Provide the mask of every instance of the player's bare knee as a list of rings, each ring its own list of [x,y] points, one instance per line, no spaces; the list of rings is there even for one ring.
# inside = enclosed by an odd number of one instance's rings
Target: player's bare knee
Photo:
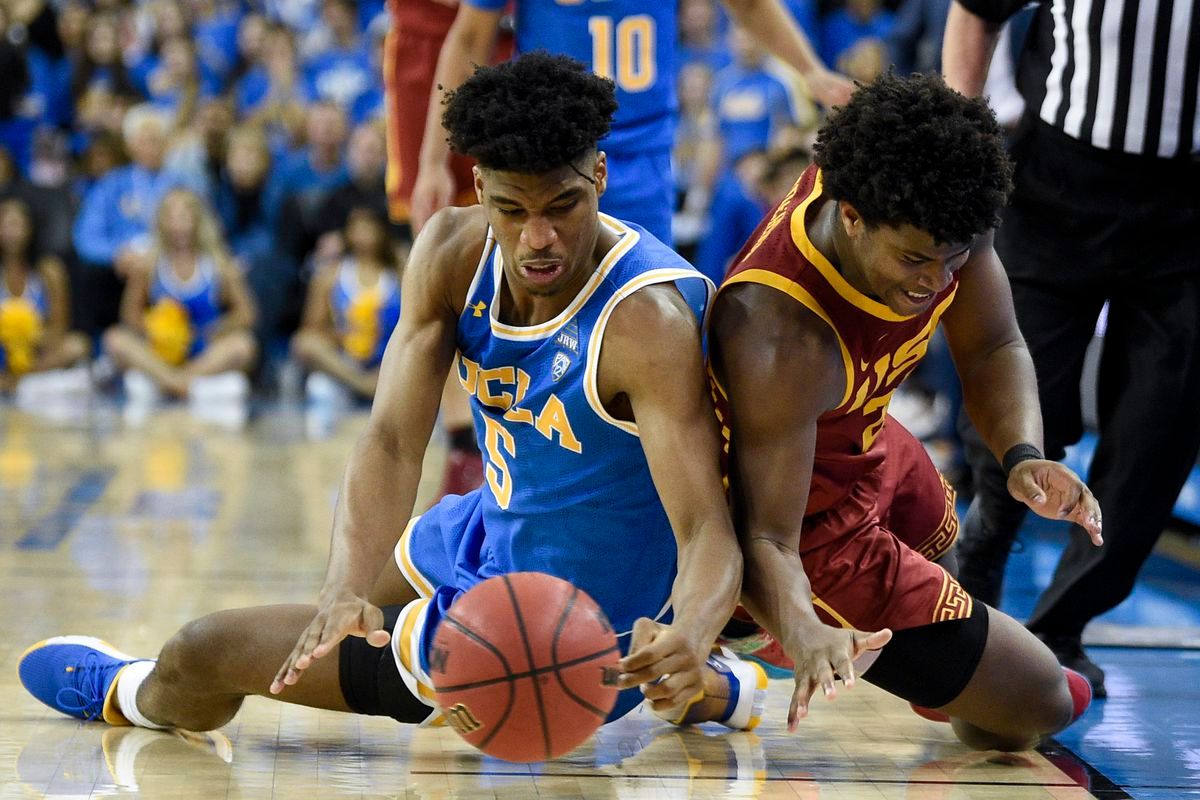
[[[229,645],[225,632],[226,627],[221,621],[222,614],[218,612],[187,623],[168,640],[161,650],[156,671],[159,679],[166,684],[175,686],[201,682],[206,683],[219,682],[222,670],[223,654]]]
[[[318,335],[306,330],[301,330],[293,337],[290,350],[293,356],[300,364],[306,367],[311,367],[315,359],[315,351],[318,345],[317,339]]]
[[[104,352],[120,365],[124,363],[131,336],[126,330],[118,326],[114,326],[107,329],[102,336],[102,344]]]

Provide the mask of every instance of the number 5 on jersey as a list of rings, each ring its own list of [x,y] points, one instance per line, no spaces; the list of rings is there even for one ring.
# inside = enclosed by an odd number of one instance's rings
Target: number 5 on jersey
[[[516,458],[516,444],[513,436],[503,425],[486,414],[482,415],[485,425],[485,442],[488,458],[485,468],[486,479],[501,509],[507,509],[511,501],[512,489],[512,480],[505,452],[511,457]]]

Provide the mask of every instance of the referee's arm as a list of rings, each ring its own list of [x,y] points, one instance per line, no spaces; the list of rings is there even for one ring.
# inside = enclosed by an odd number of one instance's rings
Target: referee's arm
[[[942,64],[943,74],[948,85],[966,96],[973,97],[982,93],[995,45],[1005,21],[1025,5],[1025,0],[954,0],[950,6],[943,41]]]

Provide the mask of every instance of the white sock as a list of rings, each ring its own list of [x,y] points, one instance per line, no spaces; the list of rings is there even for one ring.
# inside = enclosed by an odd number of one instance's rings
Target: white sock
[[[117,680],[117,697],[121,713],[132,723],[140,727],[162,730],[168,727],[154,723],[144,716],[137,707],[136,697],[139,689],[145,679],[156,665],[156,660],[139,660],[131,663],[123,668]]]

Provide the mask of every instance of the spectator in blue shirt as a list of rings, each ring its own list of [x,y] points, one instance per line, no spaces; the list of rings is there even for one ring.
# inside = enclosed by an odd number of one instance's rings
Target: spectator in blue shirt
[[[845,6],[827,15],[822,23],[821,56],[829,64],[837,64],[840,58],[863,40],[875,40],[886,43],[894,23],[894,15],[882,7],[880,0],[846,0]]]
[[[237,61],[239,50],[238,46],[239,26],[242,17],[241,4],[227,0],[192,0],[191,6],[195,15],[192,28],[197,57],[207,74],[216,79],[221,87],[225,87]]]
[[[113,15],[98,13],[90,17],[85,37],[84,47],[79,59],[73,66],[70,79],[70,92],[73,104],[77,105],[82,97],[92,88],[101,88],[115,95],[138,96],[142,94],[123,62],[120,48],[118,20]]]
[[[700,243],[694,265],[717,285],[722,282],[730,262],[756,228],[768,209],[760,194],[759,185],[765,174],[768,163],[766,153],[760,149],[748,149],[742,151],[734,166],[723,175],[715,189],[711,206],[711,225],[708,233]]]
[[[297,63],[295,41],[290,30],[280,25],[273,25],[267,29],[260,62],[249,67],[234,88],[238,118],[262,126],[267,132],[273,153],[278,156],[283,152],[295,133],[303,129],[305,94]]]
[[[725,164],[734,164],[748,151],[768,149],[772,139],[782,127],[794,125],[795,116],[788,91],[782,82],[765,70],[765,51],[742,29],[735,27],[730,31],[729,38],[735,61],[716,76],[713,94],[713,104],[722,138]]]
[[[148,73],[146,81],[147,93],[152,103],[172,114],[175,128],[183,128],[189,125],[201,101],[217,95],[220,90],[213,78],[204,74],[197,59],[195,44],[184,36],[173,36],[162,43],[158,64]]]
[[[322,16],[329,33],[329,44],[319,53],[305,60],[303,71],[308,98],[335,102],[347,109],[352,108],[361,96],[377,88],[381,78],[380,70],[373,65],[367,45],[359,29],[357,8],[353,0],[325,0]]]
[[[116,320],[120,294],[126,275],[136,267],[149,242],[148,235],[153,229],[158,203],[168,190],[185,183],[182,179],[162,168],[168,140],[169,124],[161,112],[147,104],[131,108],[124,120],[125,143],[134,163],[114,169],[94,184],[85,196],[74,227],[73,238],[76,251],[84,265],[82,293],[95,301],[89,304],[90,319],[81,320],[86,331],[98,333]]]
[[[317,102],[307,109],[305,127],[307,144],[303,149],[287,156],[277,166],[268,189],[267,206],[269,216],[273,223],[278,222],[284,201],[296,195],[317,193],[331,189],[345,181],[347,176],[344,160],[344,148],[347,136],[347,123],[345,114],[338,105],[328,102]]]
[[[702,63],[714,74],[730,64],[732,57],[719,32],[718,13],[714,0],[684,0],[680,3],[678,20],[679,36],[676,51],[676,70],[677,77],[686,65],[696,62]]]
[[[262,65],[264,59],[268,34],[271,26],[263,14],[250,12],[244,15],[239,24],[237,34],[237,48],[234,60],[227,78],[227,88],[232,91],[249,71]]]

